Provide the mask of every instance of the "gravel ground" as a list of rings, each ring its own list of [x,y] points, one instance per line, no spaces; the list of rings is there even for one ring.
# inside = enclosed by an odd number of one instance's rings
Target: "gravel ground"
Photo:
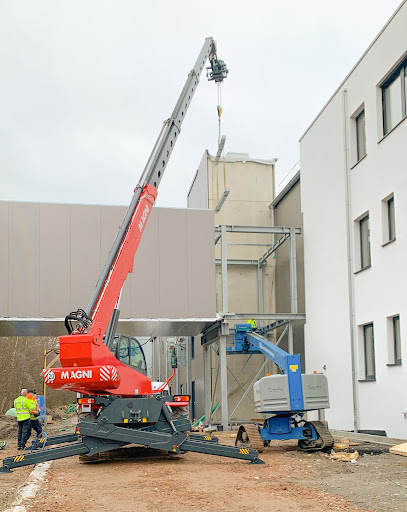
[[[407,458],[385,453],[378,455],[363,455],[353,464],[329,460],[322,453],[307,454],[297,451],[295,443],[285,442],[267,447],[261,456],[266,465],[249,465],[242,461],[191,453],[179,456],[140,447],[131,447],[120,450],[99,462],[87,463],[79,462],[78,457],[54,461],[45,481],[36,497],[29,502],[27,510],[56,512],[77,509],[87,512],[116,512],[127,509],[140,509],[150,512],[213,512],[252,512],[266,510],[273,512],[311,511],[316,512],[338,511],[379,512],[407,511]],[[23,468],[8,475],[0,475],[0,507],[3,511],[12,501],[18,487],[27,479],[30,469]],[[222,443],[233,444],[234,434],[223,433],[219,436]],[[14,450],[7,450],[4,455],[12,454]]]

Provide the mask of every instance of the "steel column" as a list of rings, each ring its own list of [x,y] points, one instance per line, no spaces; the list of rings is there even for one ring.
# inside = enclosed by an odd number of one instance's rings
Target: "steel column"
[[[221,334],[219,345],[219,356],[220,378],[221,417],[221,424],[224,431],[228,430],[228,396],[227,373],[227,365],[226,340],[226,336]]]
[[[208,426],[211,418],[212,388],[212,380],[210,345],[203,345],[204,361],[204,402],[205,422]]]
[[[191,360],[190,356],[191,352],[191,345],[192,341],[190,336],[189,335],[186,339],[186,384],[187,382],[186,394],[191,395]]]
[[[221,228],[221,268],[222,290],[222,309],[223,313],[228,313],[228,292],[227,269],[227,249],[226,230],[226,226],[222,225]]]
[[[291,313],[298,313],[298,307],[297,284],[297,277],[296,254],[296,243],[295,228],[290,228],[289,264],[290,276],[290,295]]]
[[[289,322],[288,327],[288,350],[289,354],[294,354],[294,347],[293,330],[293,326],[292,322]]]
[[[257,268],[257,278],[258,298],[258,313],[262,314],[263,313],[264,313],[263,290],[263,272],[262,265],[259,264]]]

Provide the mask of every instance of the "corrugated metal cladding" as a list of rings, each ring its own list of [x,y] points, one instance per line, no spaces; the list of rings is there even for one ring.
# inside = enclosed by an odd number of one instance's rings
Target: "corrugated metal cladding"
[[[85,308],[126,211],[126,207],[8,202],[0,202],[0,317],[18,319],[59,319],[79,307]],[[154,208],[144,233],[135,259],[133,272],[125,283],[120,307],[122,319],[199,319],[215,317],[215,271],[213,241],[214,213],[208,210]]]

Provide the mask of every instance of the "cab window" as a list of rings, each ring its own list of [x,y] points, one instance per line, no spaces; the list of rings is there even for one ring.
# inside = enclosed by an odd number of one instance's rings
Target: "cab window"
[[[124,337],[121,337],[119,347],[118,359],[123,363],[126,364],[130,364],[129,361],[129,342],[128,338]]]
[[[137,340],[133,339],[130,339],[130,365],[138,369],[139,370],[146,370],[146,366],[143,352]]]
[[[115,357],[117,356],[117,352],[118,348],[119,337],[117,336],[115,336],[112,342],[110,348],[109,346],[110,350]]]

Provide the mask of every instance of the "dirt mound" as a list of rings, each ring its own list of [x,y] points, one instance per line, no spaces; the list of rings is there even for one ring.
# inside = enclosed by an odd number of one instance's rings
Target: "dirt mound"
[[[18,427],[17,420],[15,417],[5,416],[0,416],[0,440],[3,440],[11,438],[16,436],[17,434]]]

